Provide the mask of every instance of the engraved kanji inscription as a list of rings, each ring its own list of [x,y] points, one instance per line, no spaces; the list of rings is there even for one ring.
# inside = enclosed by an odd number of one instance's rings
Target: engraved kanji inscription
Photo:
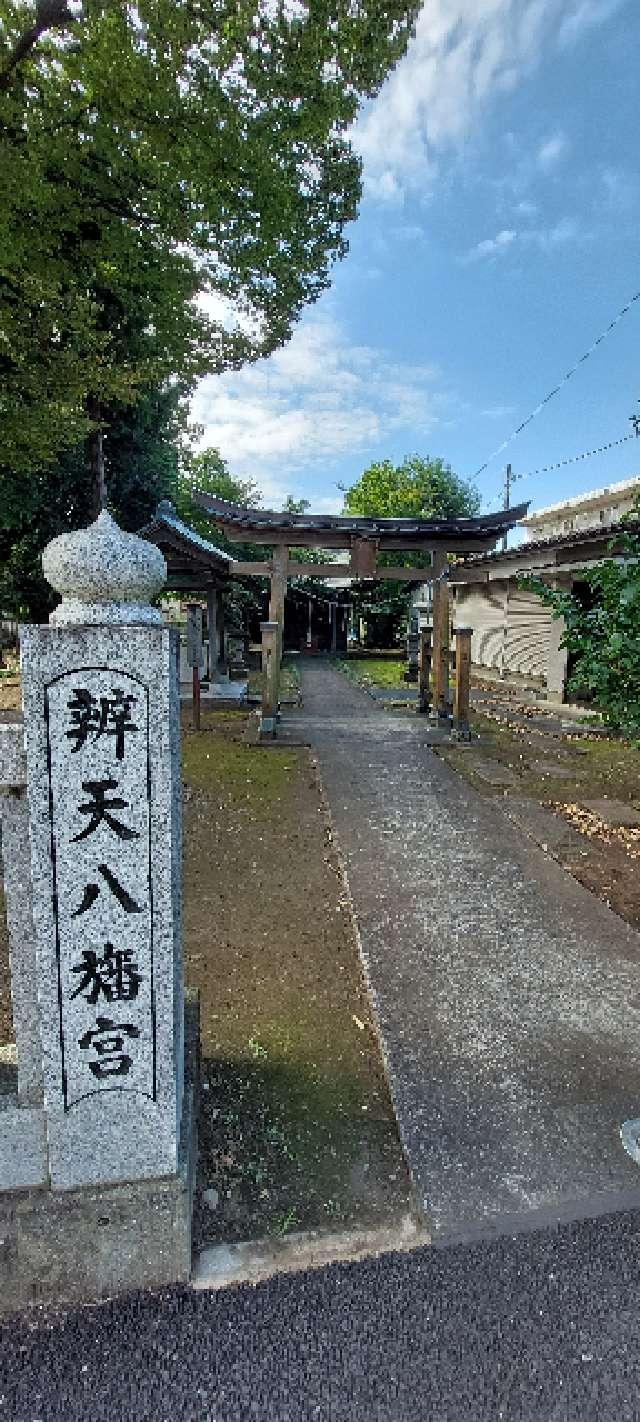
[[[131,1001],[137,997],[142,978],[138,970],[138,963],[133,959],[133,949],[116,948],[108,941],[101,956],[94,949],[83,949],[81,961],[71,965],[71,975],[79,975],[80,981],[71,997],[84,996],[87,1001],[96,1005],[101,995],[108,1001]]]
[[[133,1059],[125,1047],[127,1039],[140,1037],[139,1029],[135,1024],[129,1023],[118,1024],[106,1017],[97,1017],[95,1028],[86,1031],[78,1041],[81,1051],[93,1050],[98,1058],[88,1060],[88,1068],[95,1078],[102,1079],[115,1076],[125,1076],[131,1071]]]
[[[117,877],[106,864],[102,863],[97,866],[97,871],[101,876],[124,912],[128,914],[135,914],[144,912],[144,905],[139,904],[119,881]],[[77,918],[84,914],[93,907],[100,894],[100,885],[95,882],[89,882],[85,887],[80,904],[74,911],[72,917]]]
[[[140,728],[132,721],[132,707],[138,699],[119,688],[112,689],[111,695],[95,696],[85,687],[77,687],[67,705],[71,714],[70,725],[66,732],[67,738],[73,741],[72,752],[79,752],[90,737],[95,740],[102,736],[113,736],[116,760],[124,760],[126,736]]]
[[[138,832],[131,829],[113,814],[113,810],[121,810],[127,807],[128,802],[120,796],[107,797],[107,792],[118,788],[118,780],[108,778],[103,780],[88,780],[82,782],[82,787],[91,798],[77,807],[78,814],[90,816],[89,822],[81,832],[73,836],[73,842],[78,842],[92,834],[104,823],[119,839],[133,839],[139,837]]]
[[[51,839],[54,869],[53,911],[56,922],[60,1012],[61,1080],[65,1109],[102,1091],[138,1091],[153,1099],[156,1087],[151,836],[151,802],[153,774],[149,753],[149,704],[144,684],[121,670],[82,667],[54,679],[47,688]]]

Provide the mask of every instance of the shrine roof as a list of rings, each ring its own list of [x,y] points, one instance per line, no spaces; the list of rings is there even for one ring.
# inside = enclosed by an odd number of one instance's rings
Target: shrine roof
[[[476,554],[467,557],[452,570],[451,576],[453,581],[462,582],[469,580],[465,576],[465,570],[470,571],[481,567],[514,563],[525,565],[530,557],[542,553],[560,553],[578,550],[581,556],[584,549],[585,559],[599,559],[612,541],[626,533],[638,533],[638,521],[631,518],[623,518],[609,523],[571,530],[539,539],[527,539],[513,547]]]
[[[383,547],[386,539],[406,538],[412,543],[433,541],[455,543],[456,539],[478,541],[494,541],[513,527],[526,513],[529,504],[524,503],[512,509],[471,517],[447,519],[402,517],[390,518],[305,513],[301,514],[245,507],[224,501],[195,490],[195,500],[211,519],[229,532],[230,536],[259,535],[261,541],[268,542],[268,535],[273,535],[273,541],[288,542],[294,546],[299,541],[312,542],[316,536],[319,544],[328,536],[334,545],[342,537],[347,545],[352,537],[376,538]]]
[[[160,502],[151,521],[140,531],[140,535],[160,548],[167,561],[169,586],[183,587],[186,578],[191,582],[200,575],[205,577],[207,582],[225,580],[231,575],[234,558],[203,537],[177,516],[174,505],[167,499]]]

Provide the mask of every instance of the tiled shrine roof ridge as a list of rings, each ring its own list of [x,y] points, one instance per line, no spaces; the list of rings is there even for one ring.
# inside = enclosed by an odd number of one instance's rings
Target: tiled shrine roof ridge
[[[335,545],[336,538],[376,538],[383,547],[386,539],[408,538],[411,543],[435,541],[455,542],[456,538],[480,542],[497,539],[513,527],[525,514],[529,506],[527,502],[510,509],[472,517],[447,519],[402,517],[390,518],[305,513],[301,514],[245,507],[224,501],[196,490],[194,497],[204,511],[230,534],[259,535],[264,542],[270,533],[279,541],[289,541],[294,544],[304,535],[306,542],[318,534],[320,543],[329,536]]]
[[[204,538],[179,518],[170,500],[161,500],[151,521],[140,532],[140,536],[157,545],[163,552],[168,563],[170,585],[182,586],[182,578],[187,586],[190,577],[206,574],[208,579],[227,579],[233,570],[234,557]]]

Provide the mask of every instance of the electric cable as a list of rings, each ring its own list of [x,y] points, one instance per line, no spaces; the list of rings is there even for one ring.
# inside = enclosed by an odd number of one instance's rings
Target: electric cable
[[[531,413],[519,425],[508,438],[502,442],[476,471],[472,478],[476,479],[488,466],[532,421],[542,410],[551,399],[560,392],[564,386],[618,324],[624,316],[640,298],[640,291],[637,291],[609,324],[593,342],[587,350],[564,375],[556,386],[542,399]]]

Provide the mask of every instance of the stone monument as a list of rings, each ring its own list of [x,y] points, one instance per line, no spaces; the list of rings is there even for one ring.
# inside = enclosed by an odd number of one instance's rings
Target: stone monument
[[[62,599],[48,626],[25,626],[21,645],[31,883],[19,906],[5,870],[15,912],[9,915],[12,944],[12,984],[22,986],[24,1034],[15,1011],[19,1078],[30,1084],[13,1111],[14,1132],[40,1089],[39,1119],[44,1141],[44,1178],[13,1221],[15,1260],[28,1233],[21,1277],[10,1269],[3,1296],[16,1306],[32,1298],[81,1297],[188,1277],[194,1153],[194,1094],[197,1047],[191,1031],[188,1077],[185,1082],[185,1020],[181,943],[181,811],[179,749],[179,694],[174,633],[151,602],[164,585],[166,569],[162,555],[151,543],[123,533],[105,511],[89,529],[55,538],[43,555],[44,574]],[[22,967],[35,964],[37,998]],[[78,1269],[79,1244],[85,1236],[86,1252]]]

